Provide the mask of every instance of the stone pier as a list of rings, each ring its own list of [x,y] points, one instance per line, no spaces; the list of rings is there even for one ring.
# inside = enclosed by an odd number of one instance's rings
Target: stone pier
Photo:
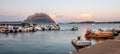
[[[113,40],[106,40],[105,42],[99,43],[96,44],[89,47],[84,48],[79,50],[79,52],[75,51],[74,51],[70,53],[67,54],[120,54],[120,36],[118,36]]]

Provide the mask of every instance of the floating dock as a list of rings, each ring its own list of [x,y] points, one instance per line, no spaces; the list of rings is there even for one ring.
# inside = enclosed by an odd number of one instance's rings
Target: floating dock
[[[120,35],[118,36],[113,40],[106,40],[105,42],[99,43],[96,44],[89,47],[84,48],[79,50],[79,52],[75,51],[67,53],[70,54],[120,54]]]

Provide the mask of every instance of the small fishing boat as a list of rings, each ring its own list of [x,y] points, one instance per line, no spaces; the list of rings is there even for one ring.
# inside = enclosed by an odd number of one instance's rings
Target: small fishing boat
[[[73,28],[71,30],[75,31],[79,29],[78,28],[77,26],[73,26]]]
[[[50,30],[49,31],[51,30],[51,26],[48,26],[44,27],[46,31]]]
[[[87,38],[110,38],[114,36],[115,35],[111,32],[104,32],[104,31],[97,33],[90,31],[92,30],[87,30],[85,36]]]
[[[113,37],[113,33],[91,33],[93,34],[85,35],[86,38],[108,38]]]
[[[78,37],[78,40],[73,39],[71,42],[72,44],[77,50],[91,45],[91,42],[89,41],[84,41],[80,40],[80,37]]]
[[[36,30],[42,30],[42,27],[38,25],[35,25],[34,28]]]
[[[112,32],[116,34],[116,36],[118,36],[120,32],[120,28],[112,28],[114,29],[110,29],[106,30]]]
[[[60,30],[60,28],[58,24],[54,25],[52,25],[51,28],[53,30]]]

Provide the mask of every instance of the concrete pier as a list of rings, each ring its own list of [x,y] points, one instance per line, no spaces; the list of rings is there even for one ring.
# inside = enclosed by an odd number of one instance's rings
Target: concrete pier
[[[79,52],[75,51],[74,51],[68,54],[120,54],[120,36],[117,36],[116,39],[112,40],[108,40],[104,41],[106,42],[98,43],[89,47],[84,48],[79,50]]]

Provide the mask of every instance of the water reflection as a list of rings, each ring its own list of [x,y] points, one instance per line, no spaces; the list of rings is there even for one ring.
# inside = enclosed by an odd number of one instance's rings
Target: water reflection
[[[75,39],[79,36],[81,36],[81,37],[83,41],[87,41],[87,40],[92,42],[92,44],[94,44],[101,41],[105,41],[104,40],[100,40],[90,39],[90,40],[85,38],[84,35],[86,28],[90,28],[94,30],[98,30],[96,29],[101,28],[105,29],[110,28],[119,27],[118,23],[117,25],[111,24],[98,24],[94,25],[86,24],[60,24],[60,26],[62,30],[60,31],[40,31],[36,32],[22,33],[16,33],[4,34],[0,34],[0,54],[51,54],[49,53],[54,54],[64,54],[70,51],[74,51],[76,49],[72,46],[71,41],[71,40]],[[79,29],[78,31],[71,31],[68,29],[72,28],[72,26],[76,25],[75,26],[77,25]]]

